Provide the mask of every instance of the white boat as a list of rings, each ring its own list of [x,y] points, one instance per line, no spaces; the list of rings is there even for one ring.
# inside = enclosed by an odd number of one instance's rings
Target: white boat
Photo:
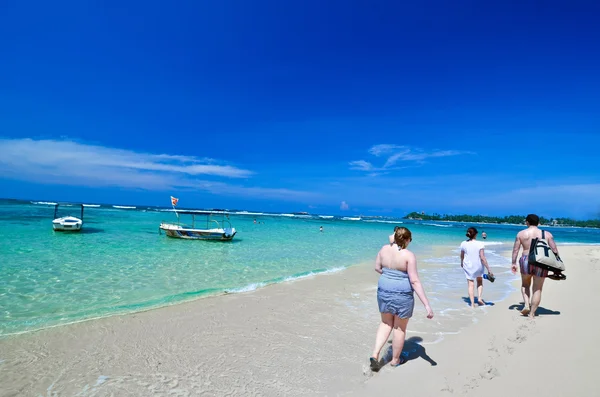
[[[72,232],[77,232],[81,230],[83,223],[83,219],[84,207],[85,206],[81,205],[81,213],[80,218],[75,217],[71,216],[58,217],[58,209],[61,204],[55,204],[54,220],[52,221],[53,231]]]
[[[177,223],[162,222],[159,227],[159,231],[163,230],[168,237],[184,239],[201,240],[226,241],[231,241],[237,232],[231,225],[228,214],[221,211],[217,212],[207,211],[190,211],[174,210],[178,220]],[[192,215],[192,225],[180,224],[180,215]],[[196,228],[196,216],[201,216],[205,217],[206,223],[206,228]],[[215,214],[220,218],[221,222],[217,221]]]

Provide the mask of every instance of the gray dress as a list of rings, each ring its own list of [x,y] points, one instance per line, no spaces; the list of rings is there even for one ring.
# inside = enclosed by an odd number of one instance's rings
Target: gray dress
[[[414,297],[412,285],[406,272],[398,270],[386,268],[384,267],[378,283],[377,298],[380,313],[390,313],[401,318],[408,318],[412,317],[414,306]]]

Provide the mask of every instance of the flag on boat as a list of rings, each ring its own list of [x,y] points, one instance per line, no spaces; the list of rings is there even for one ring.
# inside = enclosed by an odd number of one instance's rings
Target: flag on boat
[[[171,197],[171,202],[173,207],[177,206],[179,199],[172,196]]]

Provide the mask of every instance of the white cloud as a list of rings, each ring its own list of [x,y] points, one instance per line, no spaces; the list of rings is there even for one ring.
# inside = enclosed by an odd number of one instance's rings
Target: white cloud
[[[0,162],[3,166],[25,171],[34,170],[42,174],[47,168],[66,170],[76,167],[84,167],[98,171],[104,169],[117,169],[166,172],[175,174],[202,175],[210,175],[234,178],[241,178],[251,176],[253,172],[227,165],[217,165],[213,159],[202,159],[191,156],[141,153],[128,150],[85,144],[62,140],[0,139],[0,146],[1,157]]]
[[[277,188],[233,185],[222,182],[199,180],[197,176],[208,176],[226,178],[247,178],[255,173],[251,171],[224,164],[219,164],[216,160],[196,157],[165,154],[153,154],[87,144],[64,140],[0,139],[0,172],[3,177],[40,183],[78,186],[130,188],[152,190],[198,189],[221,195],[240,195],[261,198],[273,198],[296,201],[300,201],[309,197],[315,197],[316,193]]]
[[[372,164],[366,161],[362,160],[357,160],[359,161],[353,161],[349,163],[351,167],[351,169],[356,170],[366,171],[370,171],[374,170],[374,168]]]
[[[573,216],[596,217],[600,208],[600,183],[582,183],[558,185],[549,180],[546,184],[513,189],[502,192],[496,192],[486,195],[478,195],[469,200],[470,205],[475,205],[506,209],[527,208],[526,212],[540,213],[552,216],[557,213]]]
[[[406,146],[391,144],[378,144],[370,148],[368,152],[375,157],[386,157],[385,163],[380,167],[376,167],[370,162],[363,160],[353,161],[349,163],[351,169],[362,171],[371,172],[370,176],[375,176],[379,175],[373,171],[384,171],[395,170],[407,167],[395,167],[398,162],[416,164],[420,164],[424,163],[426,159],[453,156],[465,154],[472,154],[471,152],[452,150],[431,150],[427,151],[419,148],[413,148]]]
[[[394,151],[394,150],[398,148],[402,148],[402,146],[400,146],[392,144],[377,144],[379,145],[375,145],[369,149],[369,153],[373,155],[378,157],[382,155],[383,154],[387,154]]]
[[[194,186],[218,195],[241,196],[249,197],[277,199],[291,201],[303,201],[319,197],[319,194],[313,192],[301,191],[283,188],[273,188],[250,186],[252,187],[228,184],[221,182],[202,182]]]
[[[349,209],[349,206],[346,201],[342,201],[340,205],[340,209],[345,211]]]

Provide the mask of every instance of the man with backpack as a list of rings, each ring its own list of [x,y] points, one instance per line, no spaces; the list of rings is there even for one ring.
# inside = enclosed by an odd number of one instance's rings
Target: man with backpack
[[[551,233],[538,228],[539,222],[539,217],[534,214],[529,214],[526,218],[527,229],[521,231],[517,234],[513,248],[511,270],[515,275],[517,271],[517,259],[518,259],[522,282],[521,290],[524,301],[524,306],[521,312],[524,316],[528,315],[533,319],[541,300],[541,294],[543,285],[546,277],[548,277],[548,270],[534,264],[530,264],[528,260],[531,244],[534,238],[545,238],[554,254],[558,256],[558,250]],[[523,250],[519,258],[519,252],[522,246]]]

